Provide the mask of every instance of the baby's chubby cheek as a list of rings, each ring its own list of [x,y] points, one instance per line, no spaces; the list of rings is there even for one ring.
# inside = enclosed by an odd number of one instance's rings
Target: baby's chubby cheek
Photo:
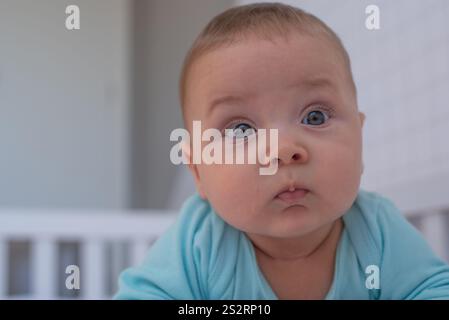
[[[361,155],[357,145],[351,144],[341,144],[336,148],[322,149],[321,154],[311,168],[315,174],[311,180],[315,189],[319,196],[316,205],[321,207],[324,212],[340,214],[344,213],[352,204],[356,197],[360,186],[361,176]]]
[[[261,187],[261,181],[258,167],[253,164],[210,164],[212,165],[201,164],[198,168],[201,180],[202,188],[208,200],[216,212],[227,222],[235,226],[242,224],[246,219],[250,220],[260,209],[260,202],[263,198],[260,193]]]

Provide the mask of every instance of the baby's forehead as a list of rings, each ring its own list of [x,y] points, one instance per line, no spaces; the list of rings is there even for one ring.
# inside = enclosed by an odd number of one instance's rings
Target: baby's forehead
[[[239,102],[240,96],[247,96],[264,94],[267,96],[272,92],[288,89],[297,90],[318,90],[336,91],[338,87],[344,86],[346,91],[350,90],[355,92],[350,69],[340,55],[335,54],[336,49],[330,42],[323,39],[301,37],[297,39],[278,39],[274,41],[255,39],[239,42],[213,50],[198,58],[187,81],[187,94],[191,99],[191,103],[199,103],[210,107],[216,104],[230,102]]]
[[[209,85],[232,85],[237,80],[243,79],[250,83],[261,78],[275,78],[287,81],[299,81],[295,78],[312,78],[321,73],[329,72],[333,75],[337,71],[341,71],[347,67],[342,55],[335,54],[335,48],[327,42],[320,39],[308,37],[299,37],[299,38],[287,41],[280,39],[273,41],[262,40],[257,38],[239,42],[212,50],[198,57],[192,65],[191,74],[197,75],[188,77],[188,82],[200,81],[202,86]],[[294,79],[289,80],[292,76]]]

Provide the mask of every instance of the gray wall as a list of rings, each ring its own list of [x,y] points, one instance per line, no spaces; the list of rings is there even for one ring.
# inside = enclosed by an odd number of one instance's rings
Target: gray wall
[[[128,206],[129,180],[128,146],[129,118],[129,66],[130,2],[117,0],[41,0],[37,1],[11,0],[0,0],[0,207],[59,207],[120,208]],[[81,30],[69,31],[65,28],[66,5],[77,4],[81,12]]]
[[[173,129],[183,127],[178,97],[178,79],[181,67],[185,54],[196,36],[209,20],[215,15],[232,5],[232,1],[224,0],[191,0],[187,1],[163,0],[142,1],[136,0],[135,4],[134,37],[134,70],[133,87],[134,105],[132,119],[133,136],[132,169],[132,208],[177,208],[188,193],[193,192],[192,184],[187,183],[186,188],[179,188],[178,184],[184,184],[185,179],[176,179],[180,175],[190,179],[185,173],[186,168],[173,165],[168,158],[171,147],[176,143],[169,141],[170,133]]]
[[[182,187],[177,176],[186,174],[186,168],[175,166],[169,161],[169,152],[174,143],[169,141],[169,133],[182,125],[178,96],[178,79],[183,59],[189,47],[200,30],[212,17],[232,4],[229,0],[168,0],[69,0],[0,0],[0,207],[167,208],[177,208],[186,196],[193,191],[192,184]],[[65,7],[72,4],[79,5],[81,13],[81,30],[69,31],[65,28]]]

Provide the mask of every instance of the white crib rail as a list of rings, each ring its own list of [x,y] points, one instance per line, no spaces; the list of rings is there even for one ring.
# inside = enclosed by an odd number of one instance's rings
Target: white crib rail
[[[75,241],[81,243],[80,252],[82,287],[80,298],[87,299],[108,298],[103,291],[105,278],[101,276],[105,269],[104,246],[106,241],[125,241],[130,243],[129,251],[130,265],[135,265],[139,263],[148,249],[149,242],[160,236],[175,220],[177,213],[173,211],[133,211],[113,212],[105,211],[101,212],[48,210],[10,210],[0,209],[0,298],[15,298],[9,296],[7,291],[9,274],[8,265],[8,242],[12,240],[31,240],[31,295],[23,298],[37,299],[47,299],[58,298],[56,293],[57,271],[57,249],[56,242],[61,241]],[[449,220],[449,210],[432,210],[410,211],[406,214],[407,218],[419,218],[419,228],[439,256],[449,261],[449,254],[448,250],[449,238],[447,231]]]
[[[31,288],[32,294],[24,298],[52,299],[56,298],[57,264],[57,241],[77,241],[81,243],[80,250],[81,262],[80,271],[82,279],[81,298],[88,299],[94,299],[105,298],[104,287],[105,254],[104,245],[107,241],[123,240],[131,244],[130,249],[131,265],[137,264],[143,257],[148,248],[150,241],[158,237],[174,222],[177,213],[173,211],[152,211],[148,210],[120,212],[116,211],[112,212],[106,211],[99,212],[47,210],[4,210],[0,211],[0,299],[7,298],[8,267],[8,253],[7,242],[13,240],[31,240]]]
[[[449,214],[447,209],[433,209],[419,212],[415,214],[415,217],[418,217],[420,222],[420,227],[419,228],[429,244],[437,255],[441,258],[449,262],[449,236],[448,232],[449,222]]]

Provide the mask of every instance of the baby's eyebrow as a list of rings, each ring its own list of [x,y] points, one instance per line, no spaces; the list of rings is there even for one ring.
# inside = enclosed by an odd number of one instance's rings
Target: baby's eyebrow
[[[316,88],[317,87],[330,88],[334,88],[334,86],[333,81],[326,77],[314,77],[316,78],[312,78],[305,80],[301,81],[298,85],[297,83],[296,86],[301,87],[303,86]]]
[[[310,91],[323,90],[330,92],[337,93],[338,91],[338,86],[336,86],[334,81],[333,81],[327,77],[324,77],[321,76],[317,77],[309,78],[293,84],[289,87],[294,88],[300,88],[304,90]]]
[[[319,88],[334,89],[333,82],[326,77],[316,77],[310,79],[304,80],[299,83],[292,85],[294,87]],[[227,95],[220,97],[213,100],[209,104],[210,106],[206,114],[208,118],[218,106],[225,103],[241,103],[247,101],[247,98],[239,96],[233,95]]]
[[[210,116],[215,108],[222,104],[226,103],[239,102],[243,102],[247,100],[246,98],[238,96],[232,95],[227,95],[215,99],[210,103],[210,107],[207,112],[207,115],[205,116]]]

